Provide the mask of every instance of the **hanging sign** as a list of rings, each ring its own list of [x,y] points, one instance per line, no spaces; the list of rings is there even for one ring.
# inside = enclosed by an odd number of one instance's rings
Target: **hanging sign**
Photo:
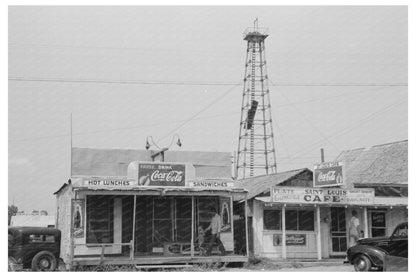
[[[314,165],[313,176],[314,174],[313,183],[313,187],[322,187],[339,186],[343,185],[343,166],[341,162],[329,162],[325,163]]]
[[[153,163],[140,163],[138,166],[138,180],[139,186],[185,186],[185,164],[169,164],[165,163],[161,164]]]
[[[308,204],[334,204],[365,205],[370,205],[374,203],[375,192],[373,188],[346,189],[330,188],[311,188],[289,187],[279,187],[271,187],[271,201],[281,203]]]

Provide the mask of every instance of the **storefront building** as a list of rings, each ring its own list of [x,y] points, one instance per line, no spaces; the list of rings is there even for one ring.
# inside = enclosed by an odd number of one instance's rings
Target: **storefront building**
[[[72,265],[113,264],[144,264],[185,263],[218,260],[228,262],[247,262],[247,240],[245,235],[246,225],[244,203],[237,203],[235,199],[241,200],[246,198],[246,190],[235,187],[232,179],[228,153],[186,152],[165,152],[165,162],[155,162],[148,151],[80,149],[73,149],[73,172],[71,180],[57,191],[57,226],[62,232],[61,255],[65,262]],[[211,256],[204,256],[204,250],[207,246],[209,232],[204,236],[205,244],[199,244],[198,235],[198,227],[206,228],[210,225],[213,207],[221,217],[221,232],[220,237],[228,255],[222,256],[215,245]],[[133,161],[139,157],[140,161]]]
[[[363,237],[389,236],[397,225],[408,220],[407,163],[407,141],[376,146],[366,149],[359,149],[342,152],[334,162],[318,166],[312,171],[308,169],[301,169],[264,176],[260,176],[238,181],[236,187],[248,189],[249,209],[248,219],[249,225],[249,245],[250,253],[256,256],[281,259],[300,258],[319,259],[333,257],[344,257],[349,244],[348,235],[349,222],[353,210],[357,211]]]

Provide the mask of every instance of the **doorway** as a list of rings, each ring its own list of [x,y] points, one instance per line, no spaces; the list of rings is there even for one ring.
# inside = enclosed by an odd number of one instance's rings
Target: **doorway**
[[[346,212],[344,207],[331,207],[331,232],[332,244],[331,255],[345,255],[347,248],[347,242],[346,219]]]

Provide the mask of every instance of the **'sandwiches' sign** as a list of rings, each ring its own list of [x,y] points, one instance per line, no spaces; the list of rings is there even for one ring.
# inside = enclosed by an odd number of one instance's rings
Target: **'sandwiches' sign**
[[[234,187],[234,183],[233,182],[229,182],[225,180],[194,180],[189,182],[188,181],[188,186],[193,187],[213,188],[225,188]]]
[[[314,175],[313,182],[314,187],[322,187],[339,186],[343,185],[344,180],[343,171],[343,164],[340,162],[328,162],[314,165],[314,169],[313,174]]]
[[[373,188],[346,189],[330,188],[311,188],[289,187],[271,187],[271,201],[279,203],[308,204],[332,204],[369,205],[375,202],[374,201],[375,194]]]
[[[141,186],[185,186],[185,164],[167,164],[145,163],[140,163],[138,166],[138,185]]]

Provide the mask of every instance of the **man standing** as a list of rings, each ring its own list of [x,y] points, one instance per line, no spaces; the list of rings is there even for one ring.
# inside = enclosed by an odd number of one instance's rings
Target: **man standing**
[[[222,255],[226,255],[226,252],[224,247],[220,239],[221,225],[221,218],[216,209],[212,207],[211,211],[213,214],[210,225],[207,227],[205,231],[211,230],[211,234],[206,254],[210,256],[212,249],[213,245],[215,242],[217,243],[222,254]]]
[[[360,225],[359,220],[357,217],[357,213],[354,209],[352,212],[352,216],[349,223],[349,239],[350,243],[349,247],[355,246],[360,236],[359,237],[360,231]]]

